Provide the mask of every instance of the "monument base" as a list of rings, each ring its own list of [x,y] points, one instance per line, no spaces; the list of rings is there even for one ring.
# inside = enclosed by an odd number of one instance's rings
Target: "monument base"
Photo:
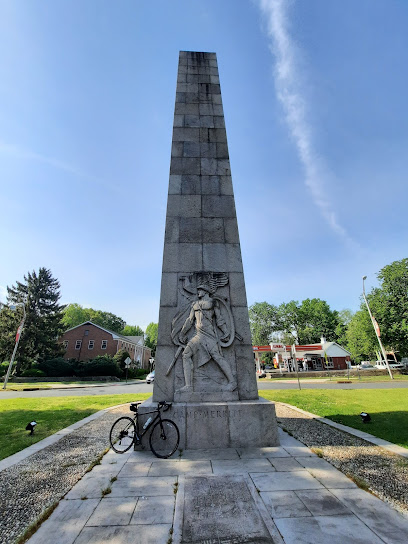
[[[163,417],[173,420],[178,426],[180,433],[180,449],[206,449],[241,448],[279,446],[279,440],[274,403],[261,398],[257,400],[230,402],[203,402],[173,403],[171,409],[163,414]],[[158,405],[150,398],[139,407],[142,425],[147,417],[142,414],[153,409]],[[143,444],[147,447],[148,441],[145,436]]]

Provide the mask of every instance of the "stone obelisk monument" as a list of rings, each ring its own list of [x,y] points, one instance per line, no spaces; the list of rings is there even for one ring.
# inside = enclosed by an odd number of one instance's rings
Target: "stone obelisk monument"
[[[243,270],[216,54],[182,51],[179,59],[163,262],[157,351],[156,355],[153,403],[164,400],[174,402],[170,418],[175,420],[180,428],[181,446],[187,449],[278,445],[278,440],[274,404],[258,398],[256,375],[251,340]]]

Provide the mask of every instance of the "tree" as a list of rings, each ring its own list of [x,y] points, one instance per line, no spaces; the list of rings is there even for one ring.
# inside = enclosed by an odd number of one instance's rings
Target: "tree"
[[[350,309],[344,309],[338,312],[338,322],[335,331],[336,338],[336,342],[340,345],[344,347],[347,345],[347,331],[354,314]]]
[[[24,276],[24,283],[16,281],[16,286],[7,287],[7,300],[10,305],[20,302],[25,303],[26,318],[23,332],[21,336],[18,351],[16,369],[17,375],[22,370],[29,368],[32,362],[40,362],[61,355],[62,347],[57,343],[57,339],[64,331],[62,320],[64,306],[59,305],[60,293],[60,283],[52,277],[51,271],[43,267],[39,269],[38,274],[34,271]],[[21,318],[17,314],[11,315],[10,309],[2,309],[0,316],[0,355],[5,358],[10,356],[13,348],[17,324]]]
[[[338,312],[335,310],[331,310],[327,302],[317,298],[303,300],[301,304],[293,300],[288,303],[281,304],[278,308],[282,329],[288,339],[299,344],[310,344],[319,342],[322,336],[331,341],[337,340],[336,329],[339,321]]]
[[[360,310],[355,313],[348,325],[346,333],[346,347],[351,354],[352,359],[359,364],[363,360],[371,360],[376,358],[376,352],[379,348],[378,342],[375,333],[369,314],[365,305],[365,303],[363,303]]]
[[[158,335],[158,324],[156,323],[151,322],[146,328],[145,344],[152,350],[152,356],[154,356],[156,351]]]
[[[382,340],[385,346],[399,352],[402,357],[408,355],[408,257],[399,261],[395,261],[381,269],[377,276],[380,282],[380,286],[372,290],[367,297],[373,314],[378,322],[380,327]]]
[[[112,313],[99,310],[95,310],[91,308],[84,308],[80,305],[76,303],[72,303],[67,306],[64,311],[63,323],[66,331],[67,330],[87,321],[90,321],[102,327],[114,332],[121,333],[127,323],[121,318]]]
[[[252,341],[254,345],[267,345],[272,339],[272,335],[278,331],[280,331],[282,327],[280,319],[280,315],[277,307],[266,302],[254,303],[249,309],[250,328],[251,328]]]
[[[126,325],[120,333],[121,334],[125,336],[143,336],[144,338],[144,332],[140,327],[136,325],[137,326]]]
[[[71,303],[66,306],[63,313],[63,319],[62,319],[65,329],[66,330],[70,329],[87,321],[91,321],[91,309],[83,308],[80,304],[76,303]]]

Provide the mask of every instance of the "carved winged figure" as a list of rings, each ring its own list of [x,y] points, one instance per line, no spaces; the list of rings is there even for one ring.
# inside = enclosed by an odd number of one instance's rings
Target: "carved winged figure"
[[[197,369],[208,363],[212,358],[219,367],[229,382],[225,388],[228,391],[233,391],[238,387],[230,367],[222,352],[221,347],[230,345],[234,339],[235,331],[231,311],[222,299],[214,295],[218,286],[225,286],[228,282],[228,274],[214,273],[197,273],[196,299],[187,298],[191,301],[174,317],[172,325],[172,338],[174,343],[179,345],[179,349],[168,371],[168,374],[184,346],[182,357],[185,385],[179,390],[183,392],[192,390],[193,376],[193,356],[196,361]],[[221,311],[221,303],[226,308],[229,322],[227,323]],[[187,291],[192,294],[191,278],[188,278]],[[188,341],[188,333],[194,326],[194,334]]]

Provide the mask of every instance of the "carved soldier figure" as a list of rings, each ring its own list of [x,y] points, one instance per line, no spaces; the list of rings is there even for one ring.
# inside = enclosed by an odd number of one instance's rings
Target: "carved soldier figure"
[[[198,300],[192,302],[190,312],[188,317],[185,321],[179,336],[181,343],[185,345],[187,341],[187,334],[193,325],[195,325],[195,334],[188,342],[184,350],[182,358],[185,381],[185,386],[180,389],[180,391],[192,391],[193,365],[193,356],[195,356],[196,362],[198,368],[204,365],[212,359],[216,362],[228,380],[228,384],[225,389],[228,391],[233,391],[237,388],[237,384],[227,360],[223,357],[220,346],[220,341],[226,340],[231,334],[219,308],[218,301],[213,299],[210,295],[211,291],[209,287],[204,284],[200,284],[197,288]]]

